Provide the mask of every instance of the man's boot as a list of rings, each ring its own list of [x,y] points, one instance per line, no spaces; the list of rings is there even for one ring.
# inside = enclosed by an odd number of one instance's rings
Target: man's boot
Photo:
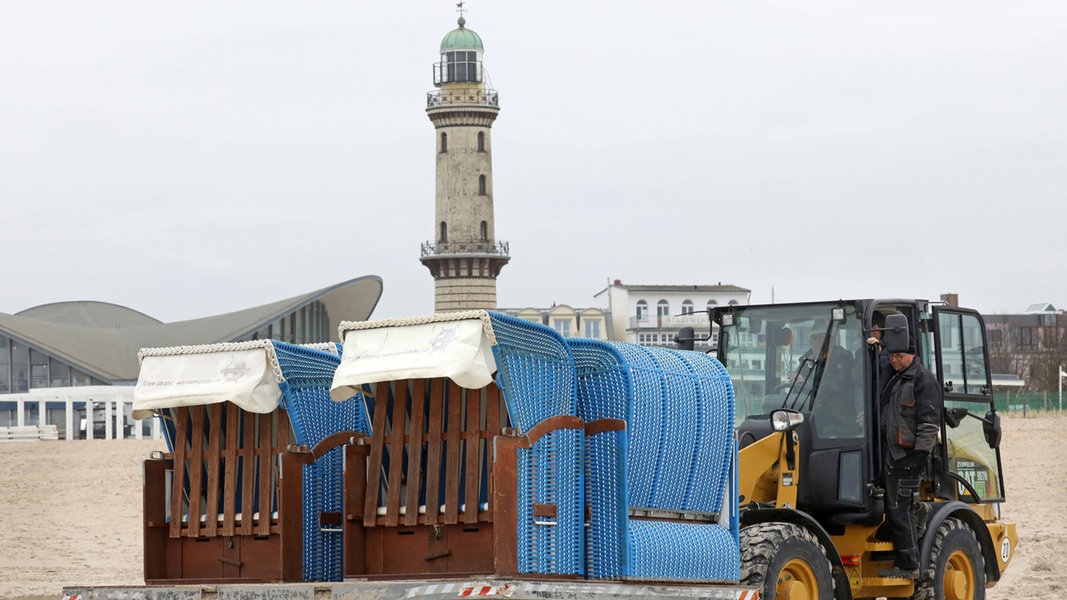
[[[893,568],[880,569],[878,573],[880,577],[891,578],[918,579],[919,571],[917,556],[917,551],[914,547],[906,550],[898,550]]]
[[[893,567],[881,569],[878,572],[879,577],[888,578],[917,579],[919,575],[919,571],[918,567],[910,569],[894,565]]]

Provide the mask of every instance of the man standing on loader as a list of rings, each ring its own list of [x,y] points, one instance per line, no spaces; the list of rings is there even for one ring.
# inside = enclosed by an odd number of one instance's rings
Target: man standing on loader
[[[879,570],[879,576],[917,579],[919,566],[916,542],[914,517],[919,487],[925,474],[931,453],[937,443],[943,401],[942,390],[935,376],[915,358],[915,345],[912,341],[906,348],[890,348],[889,362],[895,373],[888,381],[880,396],[880,409],[883,458],[886,466],[885,475],[887,518],[892,541],[897,552],[893,568]]]

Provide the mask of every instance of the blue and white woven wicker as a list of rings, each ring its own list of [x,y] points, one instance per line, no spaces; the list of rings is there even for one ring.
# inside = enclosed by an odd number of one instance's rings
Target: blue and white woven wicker
[[[284,381],[279,384],[282,391],[280,406],[288,411],[296,442],[313,447],[330,435],[344,431],[370,432],[364,402],[335,402],[330,399],[329,391],[340,357],[336,345],[331,344],[333,352],[326,348],[320,349],[272,341]],[[319,520],[320,512],[344,513],[343,447],[335,447],[313,463],[303,467],[303,552],[304,580],[309,581],[341,581],[343,577],[343,533],[338,529],[324,531]]]
[[[586,542],[588,575],[595,578],[694,579],[734,582],[739,578],[737,496],[727,485],[733,475],[733,392],[727,373],[715,359],[698,353],[574,338],[566,341],[573,351],[578,377],[578,413],[584,419],[625,418],[627,431],[595,434],[586,443],[586,493],[592,514]],[[655,519],[664,514],[697,516],[690,521]],[[646,515],[646,519],[628,519],[630,511]]]
[[[636,490],[634,485],[643,486],[647,481],[628,482],[627,472],[631,451],[629,431],[604,431],[587,437],[585,463],[586,501],[591,512],[585,540],[586,574],[592,578],[620,577],[631,572],[628,534],[628,487],[631,493],[651,497],[651,484],[646,489]],[[622,419],[630,427],[639,421],[646,430],[659,431],[659,412],[637,410],[629,399],[635,397],[635,387],[647,382],[634,380],[629,364],[615,347],[595,340],[569,339],[568,344],[573,351],[579,386],[579,416],[588,422],[604,419]],[[641,445],[637,450],[639,456],[648,456],[649,448]],[[659,390],[658,386],[644,389],[645,394]]]
[[[519,499],[518,516],[518,571],[528,573],[553,574],[583,574],[585,570],[583,523],[584,490],[583,473],[584,431],[580,429],[558,429],[540,438],[531,449],[518,454]],[[556,331],[545,326],[490,311],[490,321],[496,343],[492,348],[497,367],[496,382],[505,400],[513,426],[525,433],[547,418],[558,416],[575,416],[577,406],[575,373],[573,359],[565,341]],[[556,518],[534,517],[534,504],[556,505]]]

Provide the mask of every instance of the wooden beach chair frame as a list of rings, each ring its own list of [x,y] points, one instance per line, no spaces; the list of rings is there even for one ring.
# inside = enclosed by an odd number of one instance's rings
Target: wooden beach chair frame
[[[163,421],[170,452],[156,454],[144,462],[144,571],[146,584],[306,581],[340,581],[343,569],[343,447],[369,430],[360,403],[341,404],[329,400],[328,387],[339,359],[337,345],[298,346],[275,341],[255,342],[143,350],[140,356],[169,356],[262,349],[277,378],[278,406],[268,413],[255,413],[229,401],[216,398],[207,403],[154,409]]]

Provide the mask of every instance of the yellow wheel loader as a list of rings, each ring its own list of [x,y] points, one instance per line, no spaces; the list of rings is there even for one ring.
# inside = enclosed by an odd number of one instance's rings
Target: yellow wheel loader
[[[1006,497],[999,450],[1001,426],[994,404],[983,318],[975,311],[913,299],[865,300],[718,307],[711,311],[712,331],[718,333],[717,357],[726,367],[735,388],[743,583],[759,587],[763,600],[807,598],[895,598],[980,600],[999,579],[1016,551],[1017,537],[1014,524],[1001,519],[1000,506]],[[916,357],[940,380],[944,398],[939,438],[920,488],[915,518],[920,567],[917,579],[879,577],[879,570],[893,565],[894,550],[885,522],[884,459],[880,442],[879,397],[893,376],[881,338],[902,338],[916,344]]]

